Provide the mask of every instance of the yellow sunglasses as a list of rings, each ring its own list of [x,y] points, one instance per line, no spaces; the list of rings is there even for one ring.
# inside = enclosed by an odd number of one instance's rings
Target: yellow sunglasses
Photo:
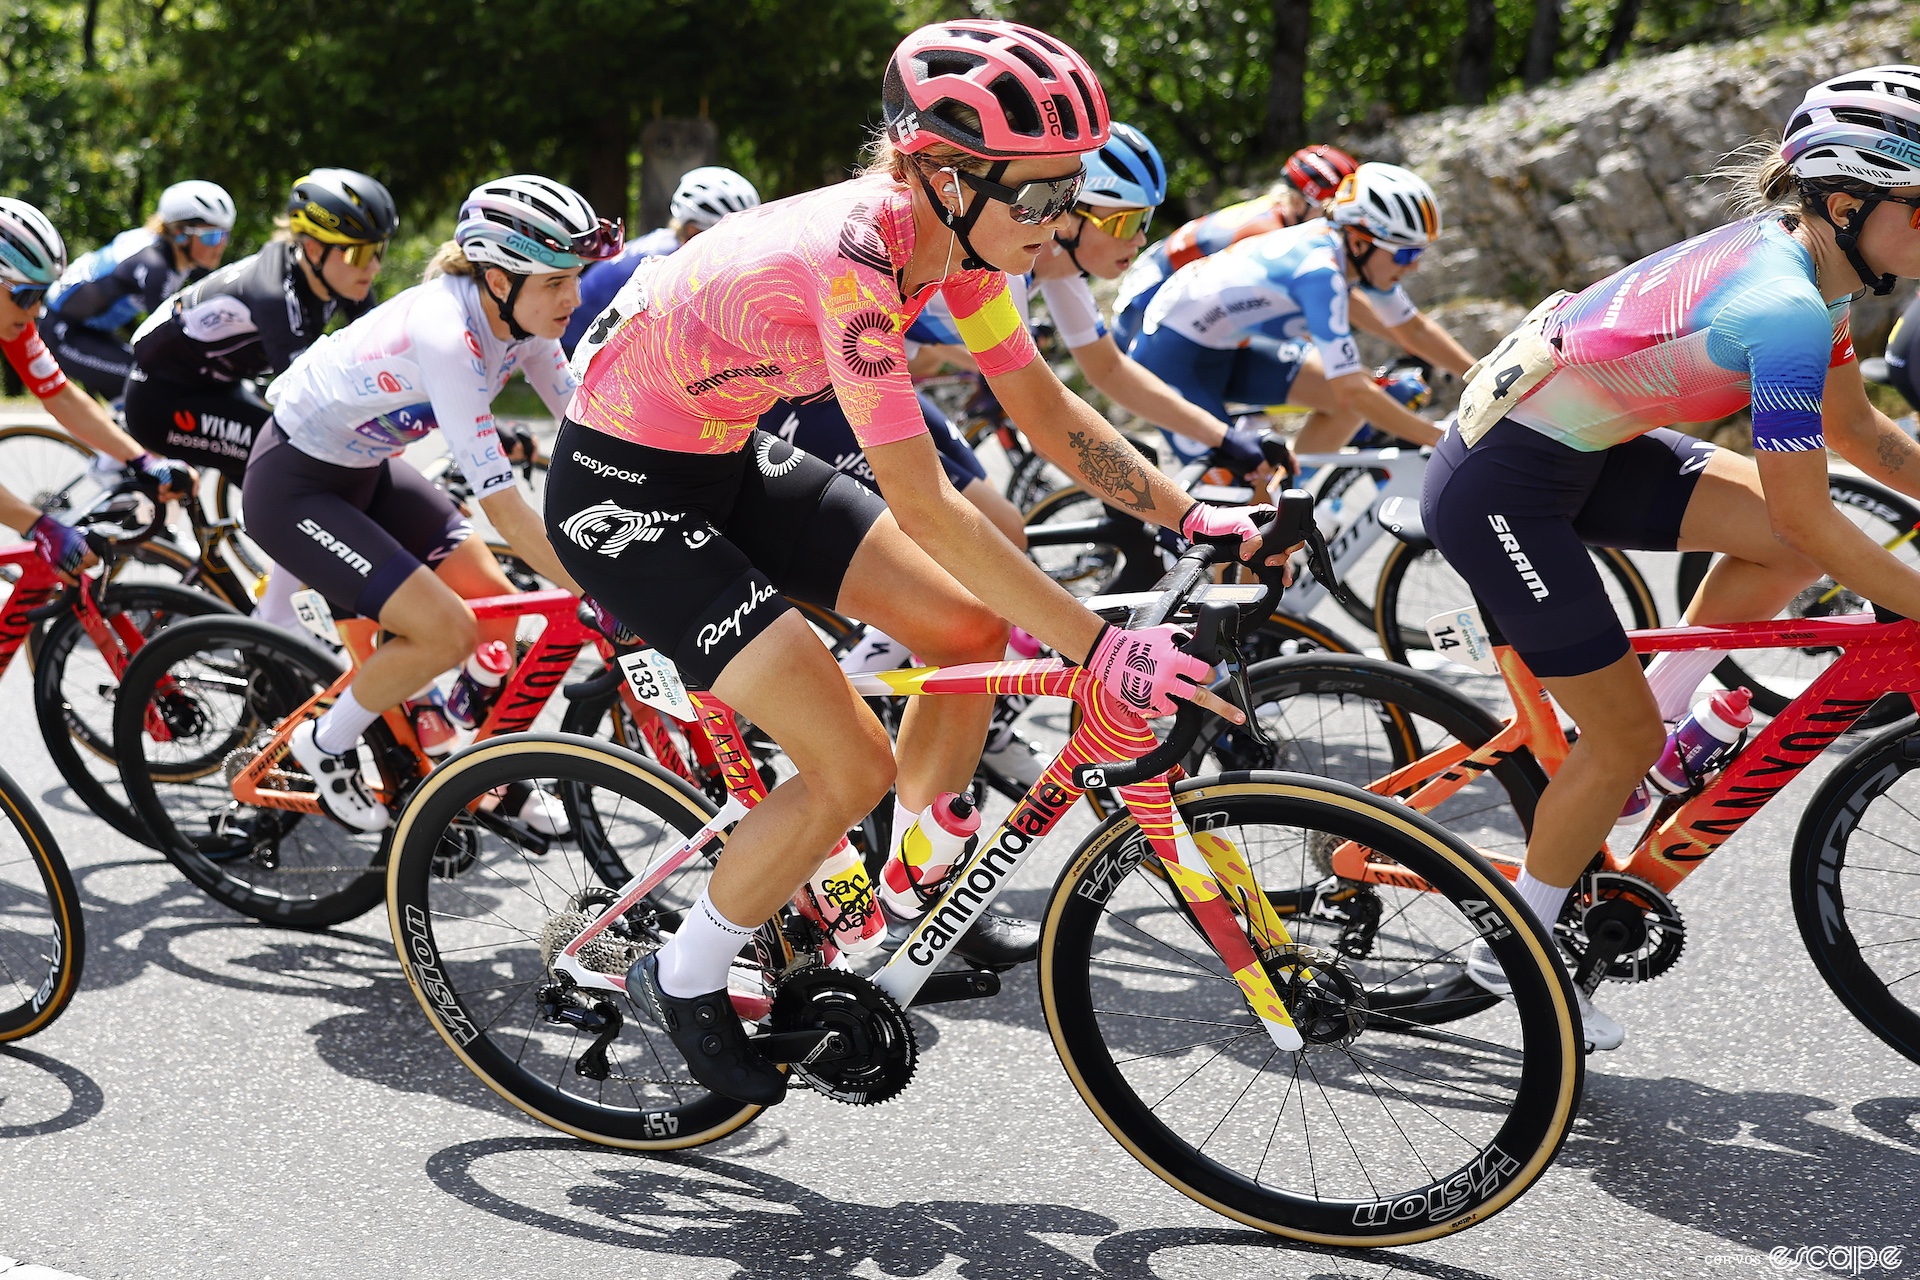
[[[378,242],[364,242],[340,246],[343,259],[350,267],[359,268],[382,261],[388,249],[389,241],[383,240]]]
[[[1076,206],[1076,212],[1107,234],[1119,240],[1128,240],[1143,231],[1150,225],[1155,209],[1151,207],[1119,210],[1102,215],[1084,205]]]

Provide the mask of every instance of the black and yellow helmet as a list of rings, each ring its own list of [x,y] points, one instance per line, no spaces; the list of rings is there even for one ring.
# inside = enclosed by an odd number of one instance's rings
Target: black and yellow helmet
[[[374,244],[388,240],[397,228],[398,216],[392,197],[383,183],[361,172],[340,168],[314,169],[295,183],[286,207],[290,229],[330,245]]]

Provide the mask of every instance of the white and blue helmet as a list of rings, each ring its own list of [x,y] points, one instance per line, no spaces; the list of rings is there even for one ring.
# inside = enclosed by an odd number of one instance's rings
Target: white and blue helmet
[[[1784,128],[1781,155],[1797,178],[1819,185],[1852,184],[1881,189],[1920,185],[1920,65],[1889,65],[1872,67],[1831,78],[1811,88]]]
[[[749,180],[733,170],[718,166],[702,166],[683,175],[671,199],[670,214],[672,218],[702,230],[709,229],[727,215],[756,207],[761,203],[761,197]]]
[[[46,217],[34,206],[14,198],[0,196],[0,279],[13,284],[31,287],[52,285],[64,271],[67,261],[64,241]]]
[[[598,217],[584,197],[567,186],[536,175],[512,175],[476,186],[461,206],[454,237],[469,262],[497,266],[517,275],[546,274],[567,270],[619,254],[624,239],[621,225]]]
[[[1168,184],[1166,166],[1160,154],[1148,138],[1136,128],[1116,122],[1111,127],[1111,137],[1105,145],[1084,157],[1087,179],[1077,202],[1093,208],[1156,207],[1166,199]]]
[[[231,231],[236,219],[236,209],[230,194],[216,183],[204,180],[186,180],[172,185],[163,190],[158,201],[157,212],[162,221],[168,224],[200,224]]]

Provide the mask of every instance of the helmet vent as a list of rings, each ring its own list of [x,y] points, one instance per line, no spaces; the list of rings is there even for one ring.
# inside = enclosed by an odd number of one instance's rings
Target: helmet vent
[[[1070,71],[1069,76],[1082,103],[1086,119],[1091,122],[1097,122],[1100,118],[1100,112],[1096,109],[1093,93],[1078,71]]]
[[[1836,120],[1898,135],[1911,140],[1920,141],[1920,128],[1911,122],[1868,108],[1846,107],[1834,107],[1831,112]]]
[[[1032,51],[1018,44],[1012,44],[1005,50],[1009,55],[1018,59],[1025,64],[1042,80],[1052,80],[1056,78],[1053,71],[1044,60]]]
[[[1026,136],[1039,137],[1043,131],[1037,107],[1026,90],[1012,74],[1002,74],[993,81],[989,88],[1001,105],[1013,132]]]
[[[1052,95],[1052,100],[1061,122],[1062,135],[1068,139],[1076,139],[1080,136],[1079,119],[1070,101],[1062,95]]]
[[[955,50],[932,50],[915,59],[922,82],[938,76],[963,76],[985,63],[987,59]]]

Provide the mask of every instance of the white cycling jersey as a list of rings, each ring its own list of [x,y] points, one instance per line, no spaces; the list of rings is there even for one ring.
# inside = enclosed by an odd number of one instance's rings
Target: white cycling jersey
[[[1340,233],[1322,218],[1251,237],[1178,269],[1161,287],[1144,314],[1143,333],[1168,328],[1202,346],[1218,350],[1235,349],[1257,335],[1280,341],[1313,341],[1329,380],[1364,369],[1351,334],[1345,247]],[[1402,325],[1419,313],[1401,286],[1382,291],[1358,285],[1386,325]]]
[[[576,384],[557,340],[536,338],[515,342],[496,339],[486,319],[475,280],[446,274],[396,295],[351,325],[316,341],[265,391],[276,422],[293,445],[316,460],[351,467],[372,467],[438,427],[477,497],[513,483],[513,467],[499,443],[490,406],[514,372],[523,372],[555,418],[563,416]]]

